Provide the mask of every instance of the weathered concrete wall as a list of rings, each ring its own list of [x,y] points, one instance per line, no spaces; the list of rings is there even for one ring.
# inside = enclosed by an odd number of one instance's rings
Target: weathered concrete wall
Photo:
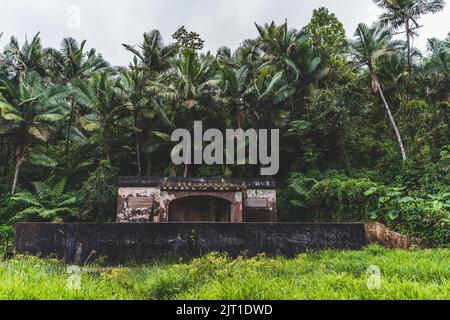
[[[260,253],[271,255],[281,255],[291,257],[308,249],[359,249],[366,244],[364,225],[359,223],[339,224],[253,223],[236,224],[226,223],[143,223],[117,224],[87,223],[83,224],[17,223],[14,246],[16,253],[51,256],[71,262],[84,263],[104,255],[112,264],[128,261],[143,261],[162,256],[196,256],[210,251],[227,252],[233,256],[242,254],[253,255]]]

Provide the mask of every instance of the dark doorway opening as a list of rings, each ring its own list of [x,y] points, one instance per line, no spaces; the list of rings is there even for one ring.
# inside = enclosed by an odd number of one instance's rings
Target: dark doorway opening
[[[228,201],[223,199],[210,196],[190,196],[174,200],[170,203],[169,210],[169,222],[231,222],[231,203]]]

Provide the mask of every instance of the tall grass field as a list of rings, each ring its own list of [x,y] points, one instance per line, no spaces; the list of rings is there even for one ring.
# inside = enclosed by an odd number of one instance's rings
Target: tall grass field
[[[261,255],[256,257],[232,259],[223,254],[211,253],[202,257],[189,260],[159,260],[149,264],[112,267],[106,267],[100,263],[79,268],[67,265],[57,260],[20,256],[3,262],[0,267],[0,299],[223,299],[343,299],[450,299],[450,249],[411,250],[413,251],[391,250],[372,245],[360,251],[322,251],[300,254],[292,260],[280,257],[271,258]],[[374,274],[374,270],[380,270],[380,275]]]

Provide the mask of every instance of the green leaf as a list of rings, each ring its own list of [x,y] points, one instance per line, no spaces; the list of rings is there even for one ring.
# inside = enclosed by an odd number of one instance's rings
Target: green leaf
[[[305,208],[303,207],[305,207],[305,203],[302,201],[295,199],[293,200],[291,200],[290,203],[297,207]]]
[[[75,204],[76,202],[76,197],[72,197],[58,204],[58,206],[59,208],[64,207],[71,206]]]
[[[98,121],[89,120],[89,119],[86,115],[85,117],[81,117],[79,121],[83,129],[89,132],[95,131],[101,128],[101,123]]]
[[[29,162],[34,165],[44,167],[52,168],[56,167],[58,163],[56,160],[52,159],[44,154],[38,153],[34,153],[29,156]]]
[[[393,210],[389,211],[387,215],[390,220],[394,220],[398,218],[399,212],[396,210]]]
[[[415,199],[411,197],[407,196],[402,198],[397,202],[402,203],[408,203],[414,201]]]
[[[171,141],[171,136],[168,134],[162,132],[156,131],[152,131],[151,133],[165,141]]]
[[[390,198],[384,197],[379,197],[378,202],[383,204],[387,202],[389,199]]]
[[[377,210],[373,210],[369,212],[370,217],[373,221],[374,220],[378,219],[378,212]]]
[[[29,133],[31,134],[38,139],[43,141],[46,142],[50,137],[50,133],[47,129],[40,127],[36,126],[29,128]]]
[[[365,196],[369,196],[374,194],[377,190],[377,188],[373,187],[370,188],[366,191],[364,193]]]

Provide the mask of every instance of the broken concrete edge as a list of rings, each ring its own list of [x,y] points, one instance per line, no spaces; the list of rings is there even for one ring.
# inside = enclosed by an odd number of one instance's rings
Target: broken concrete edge
[[[415,248],[426,248],[426,243],[422,240],[420,238],[407,236],[391,230],[384,225],[378,222],[373,222],[371,223],[366,223],[364,224],[367,241],[370,243],[375,243],[380,245],[386,248],[395,249],[405,249],[407,250]]]

